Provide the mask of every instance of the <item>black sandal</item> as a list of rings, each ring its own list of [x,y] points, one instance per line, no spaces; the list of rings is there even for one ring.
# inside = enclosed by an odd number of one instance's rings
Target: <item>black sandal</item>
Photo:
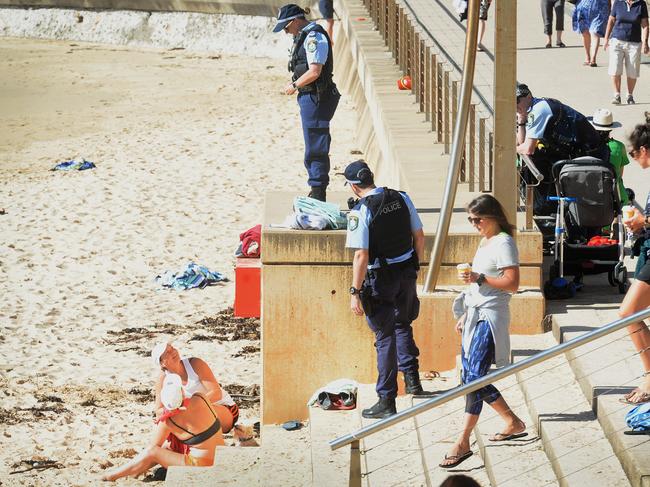
[[[461,455],[453,455],[449,456],[445,455],[444,460],[452,460],[452,463],[446,464],[440,463],[439,467],[446,469],[452,468],[457,466],[473,455],[473,452],[470,450],[465,453]]]

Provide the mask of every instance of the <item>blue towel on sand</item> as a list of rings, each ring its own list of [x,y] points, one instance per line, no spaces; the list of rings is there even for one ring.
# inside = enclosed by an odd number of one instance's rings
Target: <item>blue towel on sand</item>
[[[221,282],[228,281],[228,279],[220,273],[211,271],[206,267],[191,262],[178,272],[166,271],[161,275],[157,276],[156,280],[161,286],[178,290],[185,290],[193,288],[203,288]]]
[[[95,168],[96,167],[94,163],[90,161],[83,159],[81,162],[73,160],[67,161],[62,162],[54,166],[51,170],[54,171],[58,170],[61,171],[83,170]]]

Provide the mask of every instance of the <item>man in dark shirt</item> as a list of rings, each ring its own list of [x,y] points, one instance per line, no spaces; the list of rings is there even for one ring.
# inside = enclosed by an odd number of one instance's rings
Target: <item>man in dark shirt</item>
[[[612,77],[614,88],[613,104],[621,104],[620,94],[621,78],[624,63],[626,72],[628,93],[627,104],[635,104],[633,93],[640,71],[641,52],[647,55],[650,51],[648,43],[648,12],[646,0],[615,0],[612,5],[605,36],[604,50],[608,50],[610,39],[612,38],[608,74]]]

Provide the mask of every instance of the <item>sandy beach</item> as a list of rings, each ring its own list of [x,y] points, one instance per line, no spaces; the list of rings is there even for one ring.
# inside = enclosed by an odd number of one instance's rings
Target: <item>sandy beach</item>
[[[302,135],[296,101],[280,93],[287,79],[285,60],[183,50],[138,49],[78,42],[2,38],[0,46],[0,205],[7,213],[0,215],[0,394],[0,485],[94,485],[107,465],[118,464],[145,445],[152,426],[152,388],[155,371],[148,355],[153,344],[168,338],[187,355],[204,358],[227,390],[255,396],[260,379],[258,326],[249,322],[243,337],[233,336],[238,325],[219,313],[232,305],[234,293],[234,256],[240,233],[260,222],[265,190],[307,191],[302,156]],[[231,281],[205,289],[180,292],[159,289],[153,278],[164,271],[178,269],[191,260],[228,276]],[[332,165],[339,168],[351,160],[355,119],[353,107],[343,98],[333,122]],[[73,158],[94,161],[97,169],[71,172],[49,172],[56,163]],[[259,409],[255,403],[245,403],[241,416],[246,424],[258,421]],[[43,460],[53,461],[52,468],[28,468]],[[142,480],[125,480],[122,485],[139,485]]]

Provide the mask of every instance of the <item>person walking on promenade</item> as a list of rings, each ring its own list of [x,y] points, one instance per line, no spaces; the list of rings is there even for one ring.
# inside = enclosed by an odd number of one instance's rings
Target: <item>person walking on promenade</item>
[[[325,29],[333,45],[334,38],[333,35],[334,20],[333,17],[334,11],[333,4],[333,0],[319,0],[319,10],[325,22]]]
[[[467,206],[468,220],[482,237],[471,266],[466,272],[459,271],[459,278],[470,286],[454,300],[454,314],[457,319],[456,330],[461,336],[462,384],[467,384],[487,375],[493,362],[499,367],[508,365],[510,356],[510,345],[509,332],[510,316],[509,305],[512,293],[516,292],[519,286],[519,264],[518,251],[513,237],[514,226],[509,223],[501,205],[493,196],[485,194],[474,199]],[[498,390],[490,384],[466,396],[465,419],[462,433],[440,464],[441,468],[453,468],[474,454],[470,448],[470,436],[479,418],[484,402],[488,403],[504,420],[505,426],[501,432],[489,437],[490,441],[505,441],[525,436],[526,425],[510,408]]]
[[[488,15],[489,9],[491,5],[492,0],[480,0],[479,9],[479,26],[477,44],[477,51],[483,51],[482,43],[486,29],[486,24],[488,19]]]
[[[640,69],[641,53],[646,54],[650,53],[650,47],[648,43],[649,26],[648,21],[648,8],[645,0],[614,0],[612,6],[607,26],[604,43],[604,50],[608,50],[610,38],[612,39],[608,73],[612,77],[614,88],[614,95],[612,103],[617,105],[621,103],[621,78],[624,64],[627,78],[627,104],[635,104],[633,93],[637,80],[640,75]]]
[[[635,272],[635,280],[629,288],[619,309],[619,316],[623,318],[627,317],[650,306],[650,193],[646,201],[644,214],[635,209],[634,216],[623,221],[624,225],[637,235],[644,239],[640,249],[640,253]],[[644,378],[640,386],[624,396],[623,402],[636,405],[650,401],[650,331],[644,322],[639,322],[627,327],[631,339],[640,356],[644,374]],[[643,169],[648,169],[650,165],[650,112],[645,112],[646,122],[636,126],[629,138],[631,147],[629,154],[639,165]]]
[[[285,95],[292,95],[298,92],[297,99],[300,110],[305,147],[304,156],[304,164],[308,173],[308,183],[311,189],[309,196],[322,201],[326,201],[326,189],[329,183],[330,160],[329,155],[331,141],[330,124],[339,102],[340,95],[333,80],[333,57],[331,40],[323,27],[314,22],[308,22],[305,17],[307,11],[294,4],[287,4],[280,9],[273,33],[282,31],[293,36],[294,40],[290,55],[289,70],[292,74],[292,81],[285,86]]]
[[[582,64],[586,66],[597,67],[597,56],[601,38],[605,36],[606,25],[609,12],[609,0],[579,0],[575,8],[572,19],[573,23],[573,30],[582,35],[583,43],[586,54],[586,61]]]
[[[411,323],[417,318],[419,311],[419,302],[416,289],[417,274],[424,250],[424,235],[421,221],[413,204],[406,193],[387,188],[377,188],[374,183],[374,176],[367,164],[361,160],[349,163],[343,174],[353,193],[359,200],[348,216],[346,247],[355,249],[351,290],[351,311],[358,316],[365,314],[368,325],[375,335],[378,375],[376,390],[379,399],[375,405],[362,411],[363,418],[384,418],[396,413],[395,400],[397,393],[397,370],[403,371],[407,394],[428,395],[422,388],[419,377],[419,351],[414,341]]]
[[[563,48],[567,46],[562,41],[562,36],[564,28],[564,6],[565,0],[541,0],[541,5],[542,17],[544,25],[544,33],[546,34],[547,38],[546,48],[552,48],[553,12],[555,13],[556,46]]]
[[[604,142],[608,145],[610,152],[610,162],[616,172],[617,184],[621,205],[627,205],[630,201],[622,179],[625,166],[629,164],[628,156],[626,151],[625,144],[615,139],[611,138],[611,131],[622,126],[619,122],[614,121],[613,114],[609,109],[596,109],[593,116],[588,119],[601,136]]]

